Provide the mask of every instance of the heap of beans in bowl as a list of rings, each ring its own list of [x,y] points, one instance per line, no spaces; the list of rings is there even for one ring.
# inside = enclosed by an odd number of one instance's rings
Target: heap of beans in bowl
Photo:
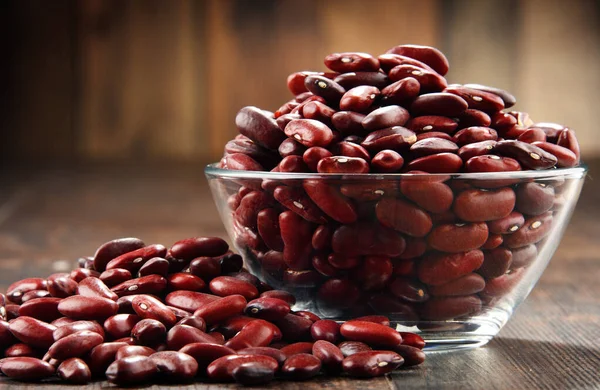
[[[450,68],[446,57],[436,48],[401,44],[376,57],[365,53],[333,53],[323,59],[329,72],[300,71],[289,76],[286,83],[293,96],[273,113],[256,107],[243,107],[234,119],[240,134],[227,143],[218,167],[229,170],[276,172],[259,175],[247,174],[225,184],[230,194],[228,205],[234,239],[252,272],[278,288],[299,288],[306,304],[315,305],[320,315],[342,319],[365,314],[394,314],[397,318],[425,330],[435,321],[459,320],[480,314],[510,292],[534,262],[564,200],[562,193],[568,186],[562,181],[537,181],[522,171],[553,171],[578,166],[581,152],[573,130],[559,124],[535,122],[527,113],[509,110],[517,101],[505,90],[478,84],[449,84],[444,77]],[[515,171],[524,178],[510,178]]]
[[[56,380],[79,383],[105,379],[117,385],[203,381],[216,382],[237,382],[247,385],[266,383],[275,378],[290,380],[305,380],[320,374],[334,376],[373,377],[383,375],[401,366],[413,366],[424,362],[424,341],[416,334],[399,332],[389,326],[386,316],[368,316],[341,324],[304,311],[290,311],[296,300],[289,292],[275,290],[246,271],[241,257],[230,251],[227,243],[218,237],[197,237],[182,240],[167,248],[159,244],[147,245],[137,238],[126,238],[110,241],[99,247],[94,256],[81,258],[78,268],[69,273],[57,273],[45,278],[26,278],[10,285],[5,295],[1,294],[0,323],[1,373],[12,379],[25,381]]]

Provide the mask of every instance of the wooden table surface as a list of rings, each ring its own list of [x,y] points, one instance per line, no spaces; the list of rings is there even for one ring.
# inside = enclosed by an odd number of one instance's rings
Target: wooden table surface
[[[6,166],[0,173],[0,291],[4,291],[11,282],[25,277],[42,276],[71,269],[77,257],[93,254],[97,246],[110,239],[123,236],[138,236],[146,241],[169,245],[181,238],[202,235],[225,235],[204,177],[202,165],[194,166],[138,166],[134,167],[102,166],[27,169]],[[415,389],[419,388],[442,389],[563,389],[578,388],[585,389],[600,388],[600,184],[593,174],[600,171],[600,160],[590,163],[590,172],[577,208],[560,246],[535,289],[496,338],[480,349],[446,353],[430,353],[424,365],[399,371],[387,377],[369,380],[331,379],[323,378],[307,382],[275,382],[266,387],[291,389],[324,388],[366,389],[379,388]],[[37,388],[58,385],[21,384],[0,378],[1,388]],[[229,386],[198,384],[188,386],[199,389],[215,389]],[[99,382],[85,387],[90,389],[111,386]]]

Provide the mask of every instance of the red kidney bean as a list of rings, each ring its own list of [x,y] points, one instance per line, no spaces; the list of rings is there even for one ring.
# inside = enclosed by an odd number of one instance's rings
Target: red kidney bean
[[[373,349],[366,344],[362,342],[356,341],[345,341],[337,345],[345,358],[346,357],[351,356],[359,352],[371,351]]]
[[[484,112],[479,110],[473,109],[467,109],[455,118],[459,124],[459,128],[465,128],[475,126],[479,126],[488,127],[491,125],[492,121],[490,116]]]
[[[251,157],[247,155],[238,153],[231,154],[225,155],[222,161],[222,166],[227,169],[234,170],[261,171],[264,170],[263,166]]]
[[[308,172],[308,166],[304,162],[301,156],[288,156],[283,158],[279,164],[279,172],[295,172],[297,173],[302,172]]]
[[[176,323],[176,325],[186,325],[194,327],[201,330],[201,331],[206,332],[206,324],[204,320],[200,317],[196,316],[191,316],[191,315],[184,318],[183,318]]]
[[[306,149],[303,145],[290,138],[286,138],[280,145],[278,149],[279,154],[284,158],[290,156],[302,156]],[[289,119],[279,127],[282,127],[282,131],[289,122],[294,119],[302,119],[298,114],[297,117],[293,117],[285,116],[278,119],[279,124],[279,119],[284,118]]]
[[[82,331],[89,331],[94,332],[98,334],[104,338],[105,334],[103,329],[101,325],[94,321],[74,321],[74,322],[60,326],[53,333],[53,338],[55,342],[69,335]]]
[[[288,305],[292,306],[296,303],[296,299],[293,295],[286,291],[280,290],[270,290],[272,291],[268,291],[261,293],[260,297],[268,297],[280,299],[288,303]]]
[[[546,212],[552,208],[555,196],[554,188],[543,183],[537,183],[531,182],[529,183],[523,183],[517,186],[515,193],[516,193],[516,210],[524,214],[531,215],[539,215]]]
[[[64,274],[63,273],[51,275],[47,280],[47,289],[51,296],[55,297],[64,298],[73,295],[77,294],[77,282],[70,278],[69,274]]]
[[[314,249],[319,250],[324,250],[330,248],[333,231],[331,227],[327,225],[319,225],[314,232],[312,238],[312,245]]]
[[[514,270],[515,269],[526,267],[530,265],[537,257],[538,251],[536,246],[532,244],[523,247],[517,248],[511,250],[512,258],[512,262],[509,267]]]
[[[123,238],[114,240],[108,242],[99,247],[94,256],[94,269],[100,272],[104,271],[107,264],[111,260],[129,252],[142,248],[145,246],[144,242],[136,238]]]
[[[536,128],[530,128],[526,130],[516,139],[519,141],[527,143],[533,143],[537,141],[541,142],[545,142],[546,140],[546,134],[542,129]]]
[[[429,287],[429,291],[432,296],[459,296],[475,294],[483,290],[485,286],[485,281],[478,273],[471,273],[443,284]]]
[[[318,147],[311,147],[306,150],[303,155],[303,159],[311,171],[316,172],[317,170],[318,164],[322,159],[333,156],[331,152],[324,148]]]
[[[268,356],[276,360],[280,367],[284,363],[287,358],[286,354],[280,350],[270,347],[251,347],[245,348],[237,351],[237,355],[255,355]]]
[[[322,158],[317,165],[317,171],[320,173],[369,173],[369,166],[368,162],[361,158],[356,157],[336,156]]]
[[[379,70],[379,60],[378,60],[369,54],[357,52],[345,52],[343,53],[333,53],[326,56],[324,62],[327,67],[333,71],[342,73],[347,72],[355,72],[359,71],[370,72],[375,72]]]
[[[115,339],[126,337],[130,335],[133,328],[142,318],[137,315],[133,314],[118,314],[108,318],[104,323],[104,328],[108,334],[112,336]]]
[[[514,270],[511,270],[507,273],[499,277],[491,279],[486,282],[486,286],[484,290],[479,295],[484,299],[489,301],[490,299],[493,303],[494,298],[501,297],[511,292],[515,287],[521,280],[524,275],[525,269],[522,268]]]
[[[363,114],[351,111],[339,111],[332,115],[332,125],[339,131],[343,134],[360,134],[364,133],[364,129],[362,125],[362,122],[366,116]]]
[[[381,93],[379,89],[375,87],[366,85],[361,85],[353,88],[344,93],[339,103],[340,110],[345,111],[351,111],[364,113],[369,109],[378,98]]]
[[[194,275],[199,277],[205,281],[208,281],[220,275],[222,271],[220,262],[217,258],[209,257],[198,257],[190,262],[189,269],[190,273]]]
[[[186,260],[191,260],[203,256],[214,257],[223,255],[229,250],[229,246],[223,239],[216,237],[195,237],[178,241],[170,248],[169,253],[176,258]]]
[[[358,217],[353,203],[342,195],[340,193],[334,186],[330,185],[323,181],[319,180],[304,180],[303,187],[310,199],[324,212],[330,217],[338,222],[347,224],[355,222]]]
[[[310,255],[311,251],[311,244],[313,230],[309,222],[305,220],[295,213],[290,211],[287,211],[280,214],[279,221],[282,239],[284,243],[284,260],[289,267],[295,270],[300,270],[307,269],[311,261]]]
[[[360,292],[354,283],[346,279],[337,279],[333,278],[328,280],[323,284],[322,284],[317,293],[317,297],[320,304],[330,308],[343,309],[352,307],[360,297]]]
[[[343,337],[349,340],[360,341],[370,345],[375,345],[385,347],[392,347],[402,343],[402,338],[400,334],[392,328],[372,322],[351,320],[341,325],[340,332]]]
[[[143,319],[154,319],[160,321],[168,327],[172,326],[177,322],[176,315],[165,305],[158,299],[148,295],[141,294],[134,297],[132,301],[132,307],[136,314]]]
[[[389,83],[389,79],[386,74],[378,71],[359,71],[353,72],[343,73],[335,77],[334,81],[341,85],[344,89],[348,90],[355,87],[362,85],[368,85],[373,86],[378,88],[382,88],[386,87]]]
[[[404,363],[404,359],[397,353],[390,351],[365,351],[363,352],[359,352],[345,358],[342,363],[343,370],[349,375],[355,377],[362,377],[364,378],[381,376],[393,371]]]
[[[120,297],[128,295],[145,294],[156,294],[162,292],[167,287],[167,280],[163,277],[159,275],[149,275],[138,278],[129,280],[122,283],[111,288],[111,290]]]
[[[198,371],[198,364],[195,359],[191,356],[182,352],[174,351],[164,351],[160,352],[156,352],[149,357],[157,367],[159,375],[166,379],[173,380],[179,382],[192,380]]]
[[[99,277],[105,284],[108,287],[113,287],[132,278],[131,272],[127,270],[123,269],[110,269],[112,270],[107,270],[102,273]]]
[[[279,226],[279,214],[274,208],[267,208],[260,211],[257,216],[257,228],[266,245],[272,250],[282,252],[284,247]]]
[[[402,253],[405,247],[404,239],[394,231],[377,225],[362,223],[358,223],[350,225],[342,225],[335,231],[332,240],[332,249],[337,253],[348,256],[361,256],[366,255],[395,257]]]
[[[329,127],[331,127],[332,123],[332,116],[337,112],[321,102],[316,101],[312,101],[303,105],[302,110],[302,114],[305,119],[313,119],[319,121],[323,123]]]
[[[246,136],[239,134],[232,140],[226,143],[224,152],[226,155],[237,154],[244,154],[251,158],[259,164],[269,169],[277,163],[277,157],[274,152],[259,145]],[[286,116],[293,115],[290,114]]]
[[[321,368],[321,361],[316,357],[307,353],[301,353],[290,357],[287,359],[282,367],[281,372],[284,376],[292,380],[307,380],[317,375]]]
[[[420,91],[420,84],[418,80],[409,76],[390,84],[381,90],[381,101],[387,104],[397,104],[405,106],[414,100],[418,95]]]
[[[459,149],[457,153],[465,163],[473,157],[484,155],[490,153],[494,146],[498,142],[491,140],[477,142],[464,145]]]
[[[71,358],[66,360],[59,365],[57,369],[57,373],[61,380],[69,383],[76,384],[83,384],[87,383],[91,381],[91,372],[87,364],[82,360],[78,358]]]
[[[66,336],[59,339],[51,345],[48,351],[50,357],[59,360],[65,360],[74,357],[80,357],[84,355],[100,344],[104,341],[103,336],[94,331],[84,330]]]
[[[459,96],[443,92],[441,93],[432,93],[424,94],[416,98],[411,105],[410,109],[413,116],[432,115],[439,115],[449,117],[454,117],[459,115],[468,108],[467,102]]]
[[[385,198],[377,203],[376,210],[377,217],[381,224],[385,226],[415,237],[423,237],[428,234],[432,227],[432,222],[430,217],[426,212],[419,208],[400,199]]]
[[[240,205],[235,212],[234,217],[235,221],[242,225],[253,229],[256,228],[257,219],[257,215],[259,211],[272,205],[273,201],[272,197],[263,192],[253,191],[243,197],[240,203]]]
[[[278,369],[278,364],[276,360],[269,356],[259,355],[230,355],[226,356],[223,356],[215,360],[209,364],[206,371],[209,378],[212,380],[220,382],[229,382],[234,380],[233,375],[233,371],[238,367],[246,363],[251,363],[259,365],[266,370],[270,370],[274,373]]]
[[[501,98],[503,102],[505,108],[508,108],[512,106],[516,103],[516,98],[505,90],[478,84],[464,84],[463,87],[493,94]]]
[[[294,355],[305,353],[311,353],[314,342],[296,342],[283,347],[280,349],[288,358]]]
[[[463,128],[453,135],[453,141],[458,145],[462,146],[466,144],[477,143],[485,141],[495,141],[499,138],[496,130],[486,127],[476,126],[471,127]]]
[[[296,72],[289,75],[287,79],[287,85],[292,94],[299,95],[307,92],[304,82],[307,76],[312,75],[323,75],[319,72],[307,71],[303,71],[301,72]]]
[[[206,285],[202,279],[197,276],[187,273],[176,273],[170,274],[167,278],[168,286],[170,290],[180,290],[199,291],[205,289]]]
[[[117,352],[115,356],[115,361],[129,356],[150,356],[156,352],[155,350],[149,347],[138,345],[128,345],[120,348]]]
[[[482,265],[484,258],[483,252],[476,249],[467,252],[447,254],[441,253],[428,255],[419,263],[418,270],[419,279],[426,284],[434,286],[441,285],[450,281],[457,279],[470,273],[477,269]]]
[[[420,335],[410,332],[399,332],[403,339],[402,345],[404,345],[408,346],[422,350],[425,346],[426,344],[424,340]],[[397,350],[400,346],[396,346],[393,350]],[[402,352],[397,352],[400,353],[402,356]]]
[[[429,295],[427,287],[418,281],[403,277],[396,277],[389,286],[389,291],[395,296],[405,301],[410,302],[423,302],[429,299]]]
[[[410,118],[410,113],[404,108],[397,105],[391,105],[376,109],[367,115],[362,121],[362,125],[366,130],[371,131],[396,126],[404,126]]]
[[[309,197],[302,188],[282,186],[279,186],[274,190],[273,195],[278,202],[304,219],[308,221],[321,224],[327,222],[327,219],[325,215],[313,201]],[[280,231],[281,229],[281,215],[279,216],[280,222]]]
[[[304,83],[306,89],[314,94],[323,98],[329,105],[336,106],[345,92],[344,88],[336,82],[320,75],[310,75],[305,78]]]
[[[21,298],[22,303],[25,303],[30,300],[38,298],[43,298],[50,297],[50,293],[46,290],[35,290],[24,293]]]
[[[222,321],[242,313],[247,303],[246,299],[241,295],[231,295],[217,301],[211,302],[199,307],[194,313],[194,315],[202,317],[208,325],[211,325]]]
[[[111,291],[99,278],[93,277],[89,277],[79,282],[77,289],[78,295],[85,296],[100,297],[110,299],[116,301],[118,298],[117,294]]]
[[[311,354],[321,361],[322,367],[324,370],[330,373],[337,373],[341,371],[342,367],[342,362],[344,358],[342,351],[335,345],[328,341],[324,340],[318,340],[313,344]]]
[[[21,316],[10,322],[9,328],[12,335],[22,342],[33,347],[42,348],[47,348],[54,342],[53,333],[57,327],[31,317]]]
[[[133,273],[137,272],[145,262],[154,257],[164,257],[168,251],[163,245],[151,245],[149,246],[132,251],[115,258],[106,265],[106,269],[126,269]]]
[[[504,109],[504,101],[500,97],[493,93],[488,92],[463,86],[450,86],[444,91],[459,96],[467,102],[470,109],[475,109],[487,112],[493,113]]]
[[[250,386],[267,383],[274,379],[275,371],[269,366],[256,362],[246,362],[238,365],[232,370],[232,377],[237,383]]]
[[[270,324],[263,320],[258,319],[250,322],[243,327],[235,336],[225,343],[226,346],[234,350],[237,350],[252,347],[265,347],[270,344],[274,337],[273,330]]]
[[[407,171],[416,170],[432,173],[454,173],[459,172],[463,164],[462,159],[455,154],[451,153],[438,153],[431,155],[418,158],[410,162],[405,168]]]
[[[395,126],[389,128],[373,131],[365,138],[361,145],[366,148],[369,152],[374,153],[378,152],[382,150],[389,149],[401,152],[409,149],[410,146],[416,142],[416,136],[414,132],[401,126]]]
[[[398,65],[390,70],[388,75],[391,81],[398,81],[410,77],[416,79],[420,85],[420,93],[426,93],[441,92],[447,87],[447,83],[445,79],[437,73],[411,65]]]
[[[405,240],[406,242],[406,248],[398,258],[404,260],[416,258],[422,256],[425,252],[427,248],[427,244],[425,240],[420,238],[407,237]],[[395,263],[395,267],[399,266]]]
[[[283,336],[283,339],[287,341],[296,341],[307,337],[310,333],[310,329],[313,323],[312,321],[303,317],[295,315],[290,313],[281,319],[274,321],[274,323],[280,330]]]
[[[242,295],[248,300],[256,298],[258,295],[258,291],[255,286],[248,282],[229,276],[220,276],[215,278],[210,282],[209,287],[212,293],[219,296]]]
[[[18,317],[19,315],[19,305],[15,304],[6,304],[5,306],[5,310],[6,314],[4,317],[9,321]]]
[[[567,168],[572,167],[577,165],[579,161],[577,155],[570,150],[564,147],[547,142],[532,142],[533,145],[536,146],[553,155],[557,158],[557,167],[562,168]]]
[[[132,356],[117,360],[110,364],[106,371],[106,377],[108,381],[119,386],[129,386],[141,383],[147,382],[153,379],[157,372],[157,368],[156,363],[146,356]]]
[[[394,347],[394,352],[398,353],[404,360],[403,367],[409,367],[421,364],[425,361],[425,353],[418,348],[408,345],[402,345]]]
[[[412,65],[424,69],[435,72],[431,67],[423,62],[407,56],[389,53],[387,53],[379,56],[378,58],[380,62],[381,69],[388,72],[396,66],[401,65]]]
[[[371,167],[374,171],[378,172],[387,173],[394,173],[400,171],[404,163],[403,157],[398,153],[392,150],[381,150],[375,155],[371,161]]]
[[[163,276],[167,276],[170,264],[168,260],[160,257],[154,257],[145,262],[139,269],[138,274],[140,277],[154,274]]]
[[[526,219],[522,227],[514,233],[504,236],[504,246],[511,249],[523,247],[530,244],[534,244],[542,240],[545,236],[549,234],[553,220],[551,212],[548,212],[537,216]]]
[[[355,143],[346,141],[342,141],[334,145],[331,149],[335,156],[357,157],[361,158],[366,161],[370,161],[370,156],[366,149],[359,145]]]
[[[477,273],[488,279],[498,277],[504,275],[509,269],[513,261],[513,255],[511,251],[505,248],[499,247],[494,249],[484,252],[484,259],[483,263],[479,269],[477,269]]]
[[[442,116],[427,115],[425,116],[421,116],[415,117],[411,119],[407,122],[406,127],[411,130],[417,132],[439,132],[448,134],[452,134],[458,127],[458,123],[453,119]]]
[[[18,316],[26,316],[35,318],[39,320],[49,322],[61,317],[61,314],[58,310],[58,305],[61,300],[60,298],[46,297],[42,298],[37,298],[28,300],[18,307]]]
[[[519,141],[513,140],[505,140],[497,143],[494,147],[493,151],[498,154],[516,159],[520,164],[522,166],[528,169],[547,169],[555,166],[557,162],[557,158],[553,155],[536,146]]]
[[[94,277],[99,277],[100,273],[96,271],[88,269],[83,268],[79,268],[74,270],[69,274],[70,278],[74,280],[78,283],[82,280],[86,278],[91,276]]]
[[[165,341],[167,330],[164,324],[157,320],[153,319],[143,319],[135,324],[131,332],[131,336],[137,344],[144,345],[154,345],[161,342]]]
[[[92,349],[86,361],[91,371],[93,376],[98,376],[103,375],[107,368],[115,359],[116,353],[120,348],[129,345],[125,342],[110,342],[101,344]]]
[[[518,171],[522,170],[519,162],[513,158],[494,155],[483,155],[470,158],[465,164],[465,172],[495,172]]]
[[[18,342],[19,341],[15,338],[10,330],[10,325],[7,321],[1,320],[0,321],[0,348],[5,348]]]
[[[187,344],[198,342],[211,343],[215,343],[215,339],[201,330],[191,326],[185,325],[176,325],[168,331],[166,340],[168,348],[172,350],[179,350]]]
[[[453,195],[452,191],[447,185],[442,182],[444,178],[433,176],[425,179],[419,177],[411,178],[406,176],[400,183],[400,189],[403,195],[427,211],[435,213],[442,213],[449,210],[453,200]],[[423,229],[418,236],[423,236]],[[417,172],[408,172],[411,173],[419,173]]]
[[[498,112],[491,115],[491,126],[503,134],[507,131],[513,128],[517,123],[517,121],[515,117],[507,113],[502,112]]]
[[[368,291],[375,290],[379,290],[385,287],[391,278],[393,271],[393,267],[392,263],[388,257],[376,256],[367,256],[358,267],[356,267],[352,273],[353,279],[357,281],[363,290]]]
[[[294,311],[293,314],[299,316],[309,319],[310,321],[314,323],[315,322],[321,320],[321,318],[315,314],[311,312],[307,311]]]
[[[336,322],[332,320],[318,320],[312,324],[311,329],[311,335],[314,341],[323,340],[327,341],[331,343],[335,343],[339,340],[340,336],[340,325]]]
[[[244,311],[246,315],[270,321],[282,318],[290,312],[290,305],[286,302],[277,298],[261,297],[253,300],[248,303]]]
[[[487,240],[481,247],[481,249],[493,249],[498,247],[503,243],[503,239],[502,235],[498,234],[492,234],[490,233]],[[488,229],[489,231],[489,226]]]
[[[8,357],[1,360],[0,368],[3,374],[12,379],[30,381],[39,381],[55,374],[55,367],[42,360],[32,357]]]
[[[497,220],[508,216],[512,211],[515,205],[516,198],[515,192],[509,187],[496,190],[467,189],[459,194],[454,201],[453,210],[459,218],[465,221],[474,222]]]
[[[4,352],[4,357],[36,357],[41,356],[40,353],[30,346],[26,344],[22,343],[17,343],[7,348]]]
[[[168,305],[191,312],[193,312],[197,310],[201,307],[205,305],[222,299],[214,295],[196,292],[188,291],[175,291],[170,293],[166,296],[165,301]]]
[[[384,196],[391,196],[398,193],[397,182],[392,180],[375,180],[367,182],[345,184],[340,186],[340,191],[343,195],[361,202],[366,202],[380,199]]]
[[[198,372],[204,372],[209,364],[221,357],[230,355],[235,356],[236,352],[230,348],[223,345],[204,343],[191,343],[182,347],[179,351],[193,357],[196,361],[198,365]]]
[[[434,154],[450,152],[448,153],[456,153],[458,150],[458,146],[453,142],[449,140],[444,139],[435,137],[430,137],[423,139],[419,140],[412,145],[410,149],[411,153],[416,157],[421,157]]]
[[[266,112],[256,107],[247,106],[241,109],[237,114],[235,120],[239,132],[258,144],[272,150],[276,150],[285,137],[281,132],[277,125],[273,116],[265,114]]]
[[[449,64],[447,59],[442,52],[435,48],[427,46],[413,45],[400,45],[392,48],[387,51],[387,54],[395,54],[410,57],[426,64],[442,76],[448,72],[449,68]]]
[[[421,308],[420,313],[423,319],[438,321],[451,319],[475,314],[481,310],[481,299],[475,295],[465,295],[467,296],[445,297],[434,297],[425,302]]]
[[[580,147],[578,143],[577,139],[573,130],[565,128],[559,133],[556,143],[559,146],[569,149],[575,155],[576,159],[576,164],[578,164],[580,159]]]

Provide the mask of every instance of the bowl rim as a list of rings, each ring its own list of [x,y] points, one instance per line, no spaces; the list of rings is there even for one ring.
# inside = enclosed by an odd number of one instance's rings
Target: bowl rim
[[[218,163],[210,163],[205,168],[205,173],[207,177],[242,179],[275,179],[279,180],[318,179],[338,180],[342,179],[363,180],[379,180],[392,179],[397,180],[403,178],[429,178],[438,177],[448,179],[489,180],[508,179],[549,179],[553,178],[570,179],[576,179],[584,177],[588,170],[587,164],[581,163],[577,167],[565,168],[560,168],[541,170],[530,170],[503,172],[449,173],[357,173],[348,174],[328,173],[301,173],[261,171],[231,170],[218,167]]]

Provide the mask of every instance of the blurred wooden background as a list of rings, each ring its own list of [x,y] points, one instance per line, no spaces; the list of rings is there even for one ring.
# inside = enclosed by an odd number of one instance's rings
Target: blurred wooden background
[[[200,161],[217,160],[226,141],[235,135],[234,113],[245,104],[273,110],[290,98],[285,81],[288,74],[300,70],[321,70],[323,56],[334,51],[365,51],[378,54],[399,43],[432,44],[447,53],[451,64],[449,82],[476,82],[508,89],[519,99],[517,109],[527,110],[535,120],[565,123],[577,131],[585,157],[600,155],[600,139],[597,135],[597,106],[600,101],[600,2],[596,0],[153,0],[5,0],[0,2],[0,33],[2,41],[0,71],[0,159],[7,161],[82,161],[87,160],[130,161]]]

